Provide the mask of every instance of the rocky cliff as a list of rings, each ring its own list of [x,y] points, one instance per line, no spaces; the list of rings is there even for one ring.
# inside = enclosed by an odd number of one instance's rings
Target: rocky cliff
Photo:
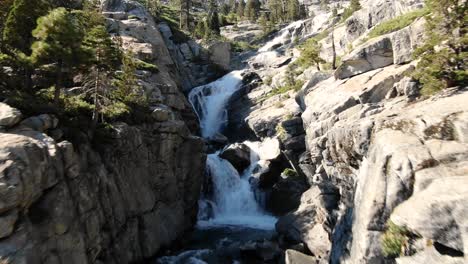
[[[255,86],[248,86],[247,92],[233,99],[230,109],[231,126],[242,131],[249,130],[259,138],[276,137],[281,141],[282,152],[293,168],[307,180],[309,189],[303,193],[297,208],[279,219],[276,227],[286,248],[296,248],[309,256],[290,250],[286,251],[286,263],[418,263],[467,263],[467,212],[468,197],[465,192],[468,182],[467,106],[468,90],[462,87],[447,90],[430,98],[420,96],[418,84],[409,77],[417,64],[412,57],[414,50],[424,41],[424,18],[418,18],[405,27],[377,37],[370,36],[369,32],[377,25],[423,6],[422,1],[361,1],[362,9],[340,24],[330,17],[330,13],[319,9],[315,18],[293,23],[279,32],[275,39],[259,50],[260,54],[247,61],[260,80]],[[325,31],[321,41],[323,58],[330,62],[332,51],[332,31],[335,37],[336,53],[343,60],[336,71],[317,72],[313,67],[296,77],[306,82],[299,91],[275,92],[289,73],[286,65],[297,58],[295,43]],[[395,252],[388,254],[393,242],[397,244]],[[272,188],[280,188],[283,180],[278,180]],[[303,242],[305,249],[298,247]],[[292,191],[287,189],[282,194]]]
[[[135,263],[152,257],[163,247],[167,246],[191,228],[196,220],[197,204],[205,167],[205,142],[197,136],[198,122],[190,106],[182,92],[180,75],[157,26],[141,5],[131,1],[107,1],[105,14],[108,18],[109,29],[113,34],[121,37],[124,47],[132,50],[138,58],[158,66],[159,72],[137,71],[141,92],[148,96],[153,117],[138,125],[128,125],[124,123],[115,123],[102,135],[92,142],[87,141],[87,131],[73,131],[76,136],[67,141],[70,129],[52,115],[23,116],[20,111],[0,102],[0,256],[12,263]]]

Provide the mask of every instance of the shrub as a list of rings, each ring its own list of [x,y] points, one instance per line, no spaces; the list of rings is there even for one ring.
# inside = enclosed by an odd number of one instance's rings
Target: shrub
[[[294,170],[290,168],[286,168],[283,172],[282,174],[289,178],[290,177],[295,177],[297,176],[297,172]]]
[[[390,221],[389,221],[387,225],[387,231],[383,234],[382,239],[382,250],[385,257],[394,258],[400,256],[404,250],[408,245],[409,235],[410,237],[410,232],[405,227],[401,227],[397,225]]]
[[[245,51],[254,50],[258,48],[258,46],[254,45],[252,45],[244,41],[234,41],[231,43],[231,47],[232,51],[237,52],[241,52]]]
[[[415,57],[420,56],[420,61],[413,76],[417,80],[422,84],[421,94],[426,95],[431,95],[443,89],[451,87],[465,87],[468,83],[468,71],[466,67],[468,60],[467,54],[468,50],[468,27],[466,21],[466,3],[455,1],[426,0],[427,7],[432,13],[426,21],[426,40],[424,45],[415,52]]]
[[[393,32],[397,31],[408,26],[416,20],[416,19],[426,15],[430,12],[426,7],[422,9],[416,10],[402,15],[381,23],[375,26],[369,33],[369,37],[372,38]]]
[[[136,69],[140,70],[144,70],[149,71],[155,73],[159,72],[159,69],[157,65],[145,62],[146,61],[138,60],[137,58],[136,63]]]

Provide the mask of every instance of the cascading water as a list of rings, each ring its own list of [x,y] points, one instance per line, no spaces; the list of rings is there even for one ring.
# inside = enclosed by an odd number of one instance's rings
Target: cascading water
[[[241,86],[242,80],[242,71],[233,71],[223,77],[209,84],[197,87],[192,90],[189,95],[189,99],[199,118],[202,136],[205,138],[211,138],[217,134],[227,123],[227,113],[225,107],[229,99],[237,89]]]
[[[252,172],[258,165],[259,158],[253,148],[251,156],[251,164],[242,175],[226,160],[219,157],[219,152],[208,155],[207,162],[207,170],[213,184],[211,197],[203,197],[200,201],[200,209],[198,227],[224,226],[243,226],[261,229],[273,229],[276,219],[264,212],[255,199],[255,195],[249,180],[251,178]],[[221,131],[227,122],[227,118],[226,105],[232,95],[240,88],[242,80],[242,71],[233,71],[217,81],[193,89],[189,95],[189,99],[195,110],[199,118],[203,137],[207,138],[211,138]]]

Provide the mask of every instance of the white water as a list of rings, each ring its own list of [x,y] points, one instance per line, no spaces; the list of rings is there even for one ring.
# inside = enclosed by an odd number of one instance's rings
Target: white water
[[[274,229],[276,218],[265,213],[256,201],[254,191],[249,181],[252,175],[252,172],[258,164],[259,158],[255,150],[251,150],[251,164],[242,175],[226,160],[219,157],[218,153],[208,155],[207,162],[207,170],[213,184],[213,193],[210,199],[200,199],[200,205],[198,227],[203,228],[209,228],[215,226],[243,226],[267,230]],[[211,138],[221,131],[227,124],[227,115],[226,106],[231,96],[241,87],[242,79],[241,75],[243,71],[233,71],[216,81],[206,85],[194,88],[189,95],[189,99],[195,110],[199,118],[203,138]]]
[[[276,218],[267,214],[261,209],[256,200],[254,192],[249,182],[253,170],[257,165],[258,157],[255,153],[251,155],[251,165],[245,171],[243,175],[239,175],[236,169],[227,161],[221,158],[220,158],[217,153],[208,155],[207,165],[213,184],[213,202],[211,205],[213,215],[211,219],[198,221],[198,226],[202,228],[227,225],[242,226],[267,230],[274,229]],[[199,202],[204,206],[203,204],[208,202],[203,200]]]
[[[217,134],[227,123],[227,118],[226,105],[229,99],[233,94],[237,90],[240,88],[242,81],[242,75],[243,71],[233,71],[223,77],[209,84],[197,87],[192,90],[189,95],[189,99],[197,114],[200,121],[202,137],[207,138],[211,138]]]

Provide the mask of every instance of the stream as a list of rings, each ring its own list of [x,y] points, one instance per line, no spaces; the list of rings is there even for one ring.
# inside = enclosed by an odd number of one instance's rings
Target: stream
[[[256,169],[263,167],[263,163],[278,146],[274,145],[277,140],[267,138],[262,142],[242,142],[250,148],[250,166],[241,173],[236,170],[230,162],[221,158],[220,154],[222,148],[214,153],[207,155],[206,176],[210,182],[208,189],[206,179],[199,203],[199,210],[197,223],[194,230],[184,243],[184,248],[175,255],[160,257],[155,262],[161,264],[195,264],[206,263],[210,264],[223,263],[259,263],[246,256],[244,252],[255,251],[256,243],[265,243],[267,254],[272,254],[268,242],[276,236],[275,225],[278,219],[265,211],[263,201],[264,195],[260,189],[256,188],[254,173]],[[201,135],[208,141],[215,141],[228,125],[227,105],[232,95],[241,88],[243,75],[246,70],[237,70],[229,73],[217,80],[208,84],[194,88],[189,93],[188,98],[194,109],[200,122]],[[266,43],[258,52],[257,56],[270,55],[272,46],[278,43],[282,43],[290,31],[299,27],[301,23],[294,23],[279,32],[277,37]]]
[[[275,234],[275,224],[277,219],[263,210],[258,198],[260,192],[251,183],[252,173],[257,166],[261,166],[261,156],[268,152],[268,144],[261,144],[261,142],[245,142],[251,149],[250,166],[240,175],[230,162],[221,158],[218,151],[207,156],[206,172],[212,183],[211,191],[204,190],[199,201],[199,209],[197,225],[189,238],[188,245],[182,252],[175,256],[167,256],[159,258],[156,263],[166,264],[183,263],[241,263],[238,249],[250,241],[256,241],[264,239],[270,240]],[[207,140],[211,140],[227,126],[227,114],[226,107],[230,97],[241,87],[243,71],[234,71],[213,82],[193,89],[189,95],[189,100],[197,113],[200,123],[202,136]]]

